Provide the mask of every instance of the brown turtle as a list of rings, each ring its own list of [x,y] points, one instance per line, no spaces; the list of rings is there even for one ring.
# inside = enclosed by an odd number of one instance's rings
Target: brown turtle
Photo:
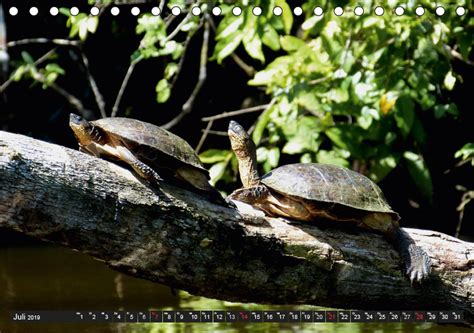
[[[263,211],[269,216],[278,216],[308,222],[313,222],[319,219],[341,222],[348,222],[361,227],[383,233],[393,242],[403,258],[407,274],[411,281],[421,281],[429,275],[431,268],[430,258],[421,248],[415,245],[413,241],[399,226],[399,215],[390,208],[381,190],[373,181],[358,173],[343,167],[333,165],[314,163],[303,163],[284,165],[273,170],[261,177],[257,174],[256,147],[245,130],[236,121],[230,121],[228,132],[232,148],[238,159],[240,177],[244,187],[235,191],[228,198],[247,203]]]
[[[79,144],[80,150],[95,156],[123,161],[132,167],[135,172],[142,178],[151,183],[159,184],[162,179],[161,175],[170,179],[176,179],[181,184],[187,184],[200,193],[220,203],[226,203],[221,195],[208,183],[209,175],[195,152],[186,141],[170,132],[155,125],[134,119],[117,117],[100,119],[95,121],[88,121],[75,114],[71,114],[69,123]]]

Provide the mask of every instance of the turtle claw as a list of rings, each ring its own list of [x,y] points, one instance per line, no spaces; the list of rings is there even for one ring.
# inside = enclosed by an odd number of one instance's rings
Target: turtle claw
[[[411,284],[415,283],[420,283],[426,279],[431,272],[431,261],[428,255],[419,247],[411,243],[408,250],[409,254],[409,259],[405,261],[406,273],[410,280]]]

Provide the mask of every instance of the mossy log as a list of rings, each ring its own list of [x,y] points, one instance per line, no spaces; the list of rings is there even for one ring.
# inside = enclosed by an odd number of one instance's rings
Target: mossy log
[[[15,230],[30,236],[76,249],[102,260],[113,269],[203,296],[233,301],[275,304],[310,304],[349,309],[396,310],[463,310],[467,320],[472,323],[474,298],[474,245],[435,231],[404,229],[431,257],[433,268],[431,277],[421,285],[412,285],[401,272],[402,264],[398,254],[383,236],[362,230],[344,229],[321,225],[316,226],[263,217],[258,214],[243,214],[236,210],[216,205],[187,190],[163,183],[160,188],[153,189],[138,180],[130,171],[112,163],[63,147],[15,134],[0,131],[0,228]]]

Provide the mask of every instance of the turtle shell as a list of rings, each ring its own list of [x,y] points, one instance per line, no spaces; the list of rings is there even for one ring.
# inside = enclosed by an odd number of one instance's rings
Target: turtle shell
[[[193,148],[184,140],[178,136],[158,126],[134,119],[126,118],[114,117],[96,120],[91,122],[94,126],[99,127],[109,135],[115,136],[128,145],[132,152],[140,154],[140,152],[147,151],[147,155],[155,153],[163,153],[179,161],[201,170],[207,172]]]
[[[372,181],[368,178],[358,173],[343,167],[328,164],[310,163],[298,163],[285,165],[271,171],[261,178],[261,182],[269,188],[278,192],[283,195],[297,197],[302,199],[328,203],[333,203],[371,212],[395,213],[388,204],[381,189]]]

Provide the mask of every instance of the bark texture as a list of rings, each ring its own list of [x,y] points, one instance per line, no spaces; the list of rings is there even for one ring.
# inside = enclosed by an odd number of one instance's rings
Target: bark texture
[[[233,301],[278,304],[312,304],[349,309],[448,310],[464,310],[466,319],[472,323],[474,296],[474,245],[435,231],[404,229],[431,257],[433,268],[431,278],[422,285],[411,286],[409,281],[401,272],[402,265],[398,254],[382,235],[361,230],[285,222],[281,219],[265,218],[254,212],[250,215],[210,203],[198,195],[164,183],[160,189],[153,189],[142,183],[129,171],[112,163],[63,147],[15,134],[0,131],[0,228],[15,230],[34,237],[73,248],[102,260],[114,269],[199,295]]]

